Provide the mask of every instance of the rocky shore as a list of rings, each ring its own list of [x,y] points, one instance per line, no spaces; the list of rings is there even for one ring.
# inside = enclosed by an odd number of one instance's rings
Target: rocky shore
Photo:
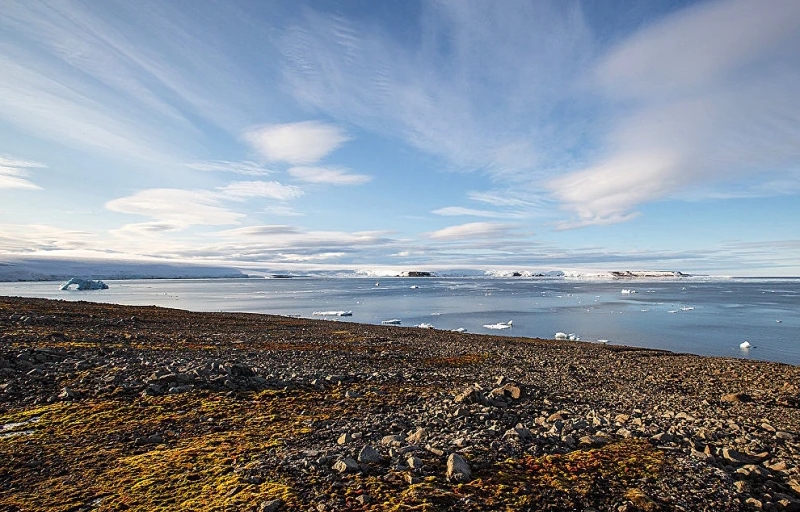
[[[567,341],[524,339],[247,314],[197,313],[166,309],[0,297],[0,510],[250,510],[254,511],[419,510],[800,510],[800,367]]]

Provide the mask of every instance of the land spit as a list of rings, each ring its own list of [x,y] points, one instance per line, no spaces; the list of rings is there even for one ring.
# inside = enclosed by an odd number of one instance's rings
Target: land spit
[[[800,510],[800,367],[577,342],[514,338],[248,314],[195,313],[171,309],[0,297],[0,507],[4,510],[251,510],[255,511],[416,510]]]

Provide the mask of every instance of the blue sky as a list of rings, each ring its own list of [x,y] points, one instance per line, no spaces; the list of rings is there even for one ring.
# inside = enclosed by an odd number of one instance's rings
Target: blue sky
[[[356,1],[48,1],[0,0],[0,258],[23,256],[201,261],[264,269],[355,268],[665,269],[730,275],[800,275],[800,27],[800,4],[794,0],[674,2]]]

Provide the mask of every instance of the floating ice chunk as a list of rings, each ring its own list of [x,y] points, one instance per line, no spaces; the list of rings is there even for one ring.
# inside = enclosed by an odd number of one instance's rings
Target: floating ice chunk
[[[414,285],[410,286],[410,289],[419,289],[419,286],[417,285]]]
[[[453,331],[451,332],[455,332],[462,333],[467,332],[467,329],[463,327],[460,327],[456,329],[451,330]]]
[[[424,329],[432,329],[435,327],[431,324],[427,323],[421,323],[415,326],[416,327]]]
[[[606,344],[610,342],[609,341],[608,339],[598,339],[597,342],[602,344]]]
[[[689,307],[685,306],[681,308],[681,311],[690,311],[694,310],[694,307],[688,306]]]
[[[105,283],[99,280],[87,280],[79,278],[71,278],[68,282],[64,283],[60,288],[60,290],[70,290],[70,286],[75,286],[77,290],[83,291],[86,290],[101,290],[110,288]]]
[[[560,332],[556,332],[554,338],[557,340],[566,340],[568,339],[568,335],[566,333]]]
[[[333,316],[348,317],[353,315],[353,311],[316,311],[311,314],[317,316]]]
[[[510,329],[512,326],[512,320],[509,320],[509,321],[505,323],[501,322],[494,324],[484,324],[483,327],[487,329],[500,330]]]
[[[749,342],[749,341],[746,340],[739,345],[741,349],[748,349],[752,348],[752,346]]]
[[[622,289],[621,292],[623,294],[633,294],[637,293],[635,290],[631,289]]]
[[[402,320],[394,318],[396,319],[383,320],[381,323],[381,324],[386,325],[400,325]]]

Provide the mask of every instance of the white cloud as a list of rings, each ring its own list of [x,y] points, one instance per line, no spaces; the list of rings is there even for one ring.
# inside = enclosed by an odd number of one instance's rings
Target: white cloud
[[[212,160],[206,161],[188,163],[186,166],[192,169],[209,172],[226,172],[245,175],[258,176],[268,175],[272,171],[257,163],[249,161],[239,161],[239,162],[220,160]]]
[[[566,209],[577,214],[577,219],[560,224],[565,227],[622,222],[635,217],[635,205],[664,198],[697,198],[701,190],[713,199],[731,183],[748,183],[754,194],[764,194],[764,184],[795,180],[800,161],[800,95],[800,54],[790,49],[800,47],[800,4],[790,0],[771,2],[769,10],[746,0],[708,2],[685,10],[645,28],[613,49],[596,67],[595,80],[621,114],[605,139],[606,154],[576,172],[547,181],[547,186]]]
[[[295,123],[272,125],[267,125],[252,129],[244,133],[244,138],[253,148],[270,161],[281,161],[293,164],[311,164],[319,161],[332,152],[349,139],[346,133],[339,127],[317,121],[306,121]]]
[[[241,181],[231,183],[218,189],[220,197],[233,200],[244,200],[254,198],[268,198],[283,201],[294,199],[303,195],[303,191],[297,187],[289,185],[284,185],[275,181]]]
[[[578,101],[569,97],[576,76],[583,70],[591,53],[591,36],[578,7],[560,3],[533,2],[512,4],[501,2],[425,2],[421,7],[419,39],[411,46],[374,26],[305,10],[304,18],[284,29],[280,43],[284,56],[286,89],[300,103],[357,126],[399,137],[421,150],[444,157],[450,169],[486,170],[495,176],[513,179],[554,158],[569,155],[568,148],[587,132],[585,118],[562,119],[561,107]]]
[[[505,235],[512,226],[507,224],[488,222],[477,222],[447,227],[427,234],[428,238],[439,240],[466,240],[480,238],[493,238]]]
[[[34,162],[26,161],[0,157],[0,189],[40,189],[40,187],[26,178],[28,174],[27,169],[34,168],[42,168],[47,166]]]
[[[220,195],[209,191],[197,190],[169,189],[147,189],[126,197],[115,199],[106,203],[106,208],[112,211],[123,213],[147,216],[159,220],[183,226],[198,225],[218,225],[235,224],[246,215],[232,211],[220,206]]]
[[[366,183],[372,179],[372,176],[357,174],[349,174],[346,169],[327,167],[292,167],[287,172],[292,176],[303,181],[311,183],[325,183],[335,185],[354,185]]]
[[[97,239],[96,235],[85,231],[75,230],[39,224],[0,224],[0,251],[11,253],[25,253],[43,251],[74,250],[95,246]]]
[[[492,218],[512,218],[525,216],[521,213],[509,212],[501,212],[485,210],[480,210],[462,207],[446,207],[435,210],[431,213],[444,216],[470,216]]]

